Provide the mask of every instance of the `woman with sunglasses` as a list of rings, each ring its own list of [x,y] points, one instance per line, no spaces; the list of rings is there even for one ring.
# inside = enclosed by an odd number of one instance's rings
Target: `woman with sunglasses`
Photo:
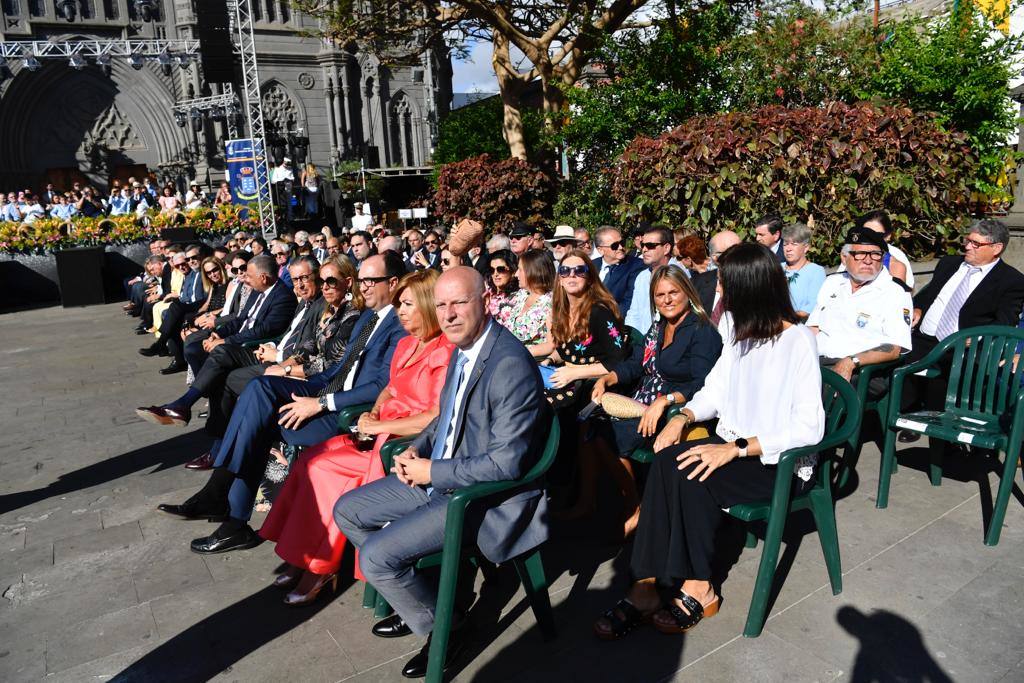
[[[815,334],[799,322],[791,301],[788,286],[775,254],[758,243],[741,243],[727,250],[717,260],[725,310],[731,319],[732,335],[705,381],[680,414],[667,423],[655,440],[656,455],[647,482],[631,557],[631,573],[635,582],[626,596],[594,623],[593,630],[600,639],[619,639],[647,620],[663,633],[680,635],[718,612],[721,601],[711,583],[711,566],[722,509],[738,504],[766,502],[772,497],[779,457],[786,450],[818,443],[824,433],[825,417],[821,397],[821,378]],[[795,496],[812,487],[816,455],[798,458],[791,488]],[[686,430],[699,421],[714,424],[711,438],[679,443]],[[675,594],[663,608],[658,585],[671,586]]]
[[[541,359],[546,358],[555,349],[550,332],[552,308],[552,296],[556,275],[556,271],[553,261],[546,251],[529,250],[520,257],[516,278],[522,287],[512,296],[506,318],[497,320],[502,324],[527,346],[534,358]]]
[[[558,267],[553,296],[551,333],[555,349],[551,360],[562,365],[549,376],[548,400],[558,409],[573,407],[578,402],[580,389],[584,381],[604,376],[613,365],[625,359],[630,351],[627,332],[621,320],[617,303],[601,282],[597,271],[585,250],[575,249],[569,252]]]
[[[520,286],[515,274],[518,266],[518,259],[510,250],[502,249],[490,254],[488,258],[488,266],[487,288],[490,293],[489,308],[490,315],[500,324],[505,325],[512,305],[513,298]]]
[[[310,604],[325,585],[335,582],[346,540],[334,523],[333,509],[340,495],[357,487],[385,476],[379,454],[380,448],[389,437],[419,434],[438,414],[440,394],[454,346],[440,331],[434,303],[433,288],[439,274],[431,268],[405,275],[392,298],[399,320],[409,334],[398,342],[392,361],[389,384],[378,397],[372,409],[358,420],[358,433],[374,437],[371,447],[365,450],[358,448],[354,435],[341,435],[304,451],[295,465],[260,532],[263,538],[276,542],[276,552],[290,566],[273,584],[279,588],[297,588],[285,597],[285,603],[293,606]]]

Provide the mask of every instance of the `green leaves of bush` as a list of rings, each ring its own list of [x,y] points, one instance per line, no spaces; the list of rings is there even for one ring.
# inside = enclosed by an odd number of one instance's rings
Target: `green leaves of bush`
[[[749,235],[754,220],[767,213],[778,212],[788,221],[814,219],[815,229],[812,244],[822,262],[836,261],[834,247],[859,214],[875,208],[886,208],[891,214],[899,241],[916,256],[939,249],[961,228],[969,211],[970,187],[979,163],[964,134],[940,129],[933,114],[914,113],[910,108],[833,102],[821,107],[789,109],[770,105],[753,111],[697,117],[656,138],[638,138],[626,148],[614,172],[613,191],[623,221],[657,220],[692,229],[705,236],[725,228]]]

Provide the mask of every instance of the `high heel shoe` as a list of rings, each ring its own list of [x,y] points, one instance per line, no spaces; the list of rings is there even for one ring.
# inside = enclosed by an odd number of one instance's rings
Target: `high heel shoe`
[[[326,585],[330,584],[332,591],[336,591],[338,578],[337,574],[322,576],[310,590],[304,594],[293,591],[288,593],[284,599],[284,603],[288,606],[304,606],[312,603],[317,597],[320,592]]]
[[[288,590],[293,588],[298,584],[303,574],[302,570],[295,573],[291,573],[290,571],[286,571],[276,577],[272,584],[273,587],[284,590]]]

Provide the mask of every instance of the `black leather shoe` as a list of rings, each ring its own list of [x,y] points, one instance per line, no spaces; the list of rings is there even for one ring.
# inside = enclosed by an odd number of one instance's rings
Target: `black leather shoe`
[[[166,367],[158,371],[163,375],[169,375],[187,371],[187,364],[182,363],[175,359]]]
[[[424,678],[427,672],[429,653],[432,638],[432,634],[422,649],[407,662],[401,673],[404,678]],[[443,669],[447,670],[458,658],[465,646],[465,639],[460,631],[453,630],[450,634]]]
[[[206,518],[218,520],[222,520],[227,516],[228,510],[228,506],[226,502],[222,503],[213,503],[202,501],[195,501],[191,499],[180,505],[170,504],[160,504],[157,509],[163,512],[187,519],[197,519]]]
[[[208,536],[196,539],[191,542],[191,550],[196,553],[203,554],[214,554],[257,547],[264,540],[247,524],[234,531],[225,530],[223,525]]]
[[[149,331],[145,328],[141,327],[137,327],[134,332],[138,335],[144,335],[149,334]]]
[[[155,343],[147,347],[140,348],[138,352],[141,355],[147,357],[154,357],[160,355],[161,349],[160,345]]]
[[[906,430],[901,430],[897,436],[897,440],[901,443],[913,443],[917,441],[921,438],[921,434],[912,431]]]
[[[373,635],[384,638],[397,638],[412,634],[412,631],[404,621],[401,616],[396,613],[376,623],[372,628]]]

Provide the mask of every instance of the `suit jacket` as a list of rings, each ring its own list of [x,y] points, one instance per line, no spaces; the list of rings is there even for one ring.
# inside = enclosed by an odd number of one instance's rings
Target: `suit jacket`
[[[994,324],[1016,326],[1019,322],[1024,301],[1024,275],[1001,259],[982,280],[964,302],[959,315],[959,329]],[[953,255],[939,259],[932,279],[914,298],[914,307],[922,310],[922,319],[936,299],[940,291],[960,267],[964,260],[963,256]]]
[[[268,295],[257,313],[254,325],[246,330],[241,329],[248,318],[249,312],[259,298],[259,293],[253,292],[250,296],[243,311],[233,319],[215,329],[218,335],[228,343],[239,344],[281,335],[287,330],[294,316],[296,303],[296,299],[292,290],[278,281]]]
[[[637,275],[646,267],[641,259],[628,254],[622,261],[611,268],[606,277],[604,284],[619,305],[620,315],[624,319],[630,307],[633,293],[633,285]],[[599,273],[603,265],[603,258],[599,258],[594,263]]]
[[[770,249],[776,256],[780,263],[785,263],[785,258],[783,248],[783,241],[780,236],[779,240],[774,247]]]
[[[710,316],[714,307],[714,302],[717,285],[717,270],[709,270],[703,273],[691,273],[691,281],[695,288],[706,313]]]
[[[378,327],[363,350],[357,366],[352,388],[347,391],[342,390],[333,394],[335,409],[363,403],[373,403],[387,385],[390,378],[391,362],[397,343],[408,334],[398,321],[394,308],[378,323]],[[328,385],[344,366],[352,351],[351,344],[340,360],[322,372],[309,378],[310,385],[314,388],[316,393]],[[374,311],[368,309],[361,314],[350,336],[350,340],[357,339]]]
[[[433,461],[431,468],[432,487],[446,491],[484,482],[505,481],[521,478],[536,462],[542,453],[551,423],[551,416],[536,363],[522,343],[503,327],[492,321],[484,344],[468,379],[462,404],[454,417],[452,458]],[[476,542],[485,557],[494,562],[502,562],[535,548],[548,538],[546,499],[540,480],[497,495],[485,504]],[[435,418],[412,444],[423,457],[430,457],[435,439],[445,439],[449,426]],[[442,407],[457,387],[452,376],[457,365],[452,359],[440,398]]]
[[[324,310],[326,303],[321,295],[312,302],[306,310],[304,316],[295,332],[288,341],[284,359],[292,356],[300,345],[315,337],[319,320]],[[292,319],[303,302],[298,301]]]
[[[161,276],[161,290],[164,295],[171,291],[171,276],[174,270],[169,261],[165,263]]]

